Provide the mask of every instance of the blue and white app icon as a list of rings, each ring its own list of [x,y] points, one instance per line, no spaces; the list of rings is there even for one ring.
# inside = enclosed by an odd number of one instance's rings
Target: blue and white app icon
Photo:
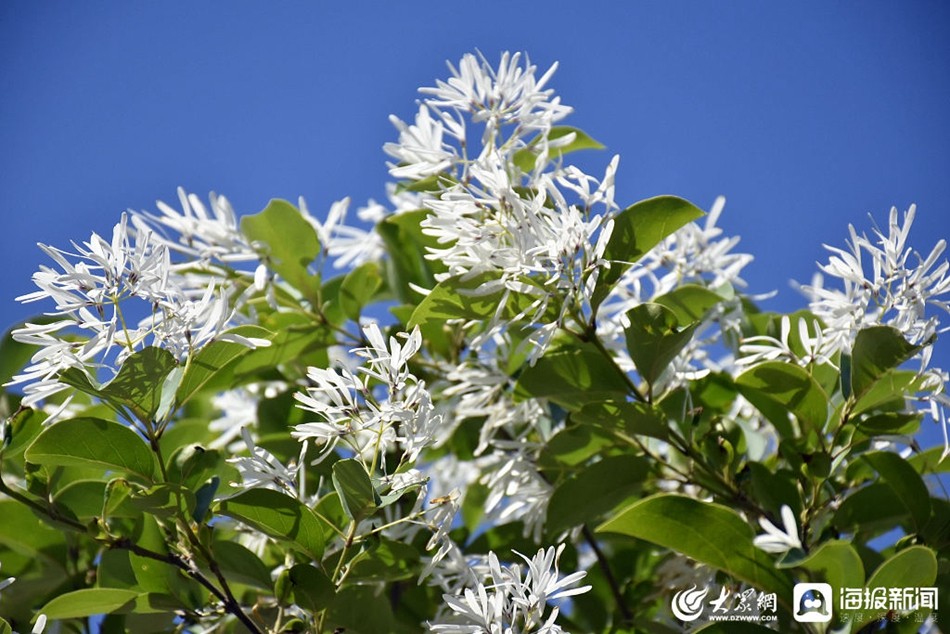
[[[794,586],[793,595],[793,601],[794,617],[796,621],[814,623],[829,622],[832,618],[832,587],[826,583],[799,583]]]

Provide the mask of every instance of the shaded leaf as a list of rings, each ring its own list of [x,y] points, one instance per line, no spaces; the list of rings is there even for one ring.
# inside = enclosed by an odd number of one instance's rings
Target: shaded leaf
[[[376,508],[378,500],[370,478],[361,462],[354,459],[344,459],[334,463],[332,470],[332,479],[334,487],[339,496],[347,515],[355,521],[360,521],[368,515]]]
[[[623,400],[630,389],[624,376],[612,361],[606,357],[602,351],[592,344],[568,342],[558,345],[552,345],[548,350],[535,364],[524,369],[515,386],[515,399],[546,398],[571,411],[579,409],[585,404],[611,398]]]
[[[792,582],[785,573],[776,569],[770,557],[753,545],[754,531],[735,511],[723,506],[673,494],[659,494],[644,499],[622,509],[598,528],[598,532],[617,533],[639,538],[685,555],[697,561],[721,570],[760,589],[777,593],[780,601],[792,596]]]
[[[922,348],[909,343],[897,329],[887,326],[875,326],[858,331],[851,353],[851,387],[853,395],[859,398],[887,372],[898,367]]]
[[[645,381],[652,386],[678,354],[689,342],[699,323],[693,322],[681,328],[676,313],[660,304],[644,303],[627,312],[627,317],[630,324],[625,330],[627,348],[638,371]]]
[[[587,523],[593,522],[638,492],[649,472],[650,464],[640,456],[620,455],[605,458],[589,466],[557,486],[551,495],[547,511],[546,529],[550,535],[556,535],[565,530]]]

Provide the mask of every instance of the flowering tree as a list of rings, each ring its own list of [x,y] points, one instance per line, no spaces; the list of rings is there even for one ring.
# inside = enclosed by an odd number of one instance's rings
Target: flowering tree
[[[238,218],[225,198],[179,194],[179,208],[158,202],[158,213],[124,213],[109,239],[96,235],[67,249],[39,245],[51,261],[32,277],[38,290],[19,299],[40,304],[45,315],[14,329],[0,350],[0,379],[8,386],[1,404],[0,561],[10,578],[0,584],[0,632],[56,625],[61,631],[200,632],[665,632],[702,625],[703,589],[721,585],[719,608],[731,597],[759,597],[749,607],[762,623],[743,627],[822,630],[826,624],[798,622],[792,584],[808,580],[851,589],[949,587],[950,505],[926,485],[947,467],[946,448],[919,449],[912,437],[926,415],[946,427],[946,372],[929,365],[950,283],[942,239],[925,258],[906,245],[914,208],[867,235],[852,228],[846,249],[835,249],[805,293],[809,307],[789,315],[764,312],[742,291],[742,270],[751,260],[717,226],[722,198],[706,213],[684,199],[664,195],[625,206],[614,201],[617,156],[595,177],[569,163],[572,152],[602,147],[580,130],[560,125],[570,112],[547,86],[556,67],[539,76],[526,57],[504,54],[497,66],[467,54],[447,79],[425,89],[413,123],[392,119],[400,137],[383,148],[392,160],[388,204],[369,202],[348,225],[348,199],[334,204],[324,218],[279,199],[257,214]],[[858,630],[882,618],[881,610],[851,613],[835,601],[833,625]],[[927,617],[939,606],[923,601],[896,610]],[[876,539],[899,528],[900,539]]]

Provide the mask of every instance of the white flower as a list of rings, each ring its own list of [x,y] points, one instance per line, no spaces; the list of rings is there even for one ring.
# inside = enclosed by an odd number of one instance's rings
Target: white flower
[[[470,112],[473,121],[486,123],[485,136],[493,135],[502,125],[513,124],[528,131],[549,129],[552,124],[568,115],[573,110],[561,104],[559,99],[545,86],[557,68],[556,62],[538,79],[535,75],[536,67],[525,58],[525,67],[521,66],[521,54],[504,52],[497,69],[491,67],[485,58],[467,54],[462,58],[457,69],[449,63],[452,76],[447,82],[437,81],[435,87],[419,89],[421,93],[428,96],[426,104],[438,110],[447,109]]]
[[[783,315],[780,321],[780,338],[763,335],[745,338],[740,343],[740,352],[743,356],[736,361],[737,366],[752,365],[768,361],[781,360],[788,361],[806,367],[813,364],[832,363],[830,357],[834,351],[829,342],[824,336],[819,324],[814,322],[810,330],[807,319],[799,318],[797,324],[797,331],[804,353],[800,356],[792,349],[789,339],[791,332],[791,322],[789,316]],[[815,334],[810,334],[813,329]]]
[[[797,526],[793,512],[789,506],[783,505],[781,509],[783,528],[779,528],[766,518],[759,518],[759,524],[767,533],[755,537],[753,541],[755,546],[766,552],[778,554],[784,553],[792,549],[803,549],[800,539]]]
[[[211,214],[197,195],[187,193],[179,186],[178,195],[182,211],[178,211],[162,201],[156,202],[161,214],[141,213],[141,217],[153,226],[162,230],[159,238],[168,248],[202,260],[216,259],[225,262],[255,261],[259,256],[241,232],[238,219],[228,200],[222,196],[210,195]],[[165,230],[170,230],[178,236],[166,237]]]
[[[926,258],[907,246],[907,238],[917,210],[913,204],[905,214],[901,224],[896,207],[891,209],[887,233],[875,228],[875,241],[849,227],[850,238],[847,250],[825,245],[832,254],[827,264],[819,266],[822,272],[841,281],[842,289],[826,288],[822,277],[817,275],[811,285],[801,287],[810,300],[812,310],[826,325],[826,333],[839,350],[850,346],[859,329],[878,324],[889,325],[898,329],[913,343],[924,343],[937,331],[937,318],[926,316],[927,304],[950,313],[950,301],[940,298],[950,292],[950,263],[938,260],[946,248],[946,240],[939,240]]]
[[[383,254],[383,245],[381,237],[374,231],[368,231],[359,227],[346,224],[346,219],[351,199],[345,198],[332,204],[324,220],[320,220],[310,212],[304,199],[300,198],[298,203],[301,214],[314,228],[317,233],[322,249],[333,261],[334,268],[357,267],[365,262],[380,260]],[[385,211],[371,201],[370,206],[357,210],[357,215],[362,221],[374,224],[383,219]]]
[[[307,441],[302,442],[300,456],[296,463],[285,466],[272,454],[264,448],[257,446],[247,427],[241,429],[241,434],[250,456],[229,458],[227,462],[234,464],[242,477],[242,483],[231,483],[234,487],[272,489],[292,496],[302,498],[304,494],[303,470],[301,466],[307,450]]]
[[[443,143],[444,127],[440,120],[434,119],[426,105],[422,104],[419,108],[414,125],[408,125],[394,116],[390,116],[390,120],[399,131],[399,143],[386,143],[383,150],[399,162],[389,165],[390,173],[394,178],[418,180],[447,170],[458,159],[453,147]]]
[[[563,544],[555,548],[542,549],[531,559],[519,554],[528,566],[523,576],[521,565],[502,566],[494,552],[488,554],[487,565],[480,566],[482,574],[474,588],[467,587],[456,593],[443,595],[447,610],[437,623],[429,623],[429,631],[451,634],[485,633],[498,634],[558,633],[563,631],[555,622],[560,608],[554,607],[548,612],[549,603],[587,592],[592,586],[572,587],[586,575],[585,570],[561,577],[556,563],[564,548]]]

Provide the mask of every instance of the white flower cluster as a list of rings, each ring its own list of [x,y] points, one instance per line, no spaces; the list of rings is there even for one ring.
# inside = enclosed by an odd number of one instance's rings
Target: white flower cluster
[[[494,552],[490,552],[482,572],[482,579],[473,587],[465,588],[460,594],[443,596],[450,611],[438,622],[429,624],[429,631],[447,634],[529,634],[557,634],[565,631],[555,623],[560,607],[551,604],[588,591],[592,586],[572,587],[587,574],[582,571],[561,577],[558,568],[558,561],[564,549],[563,545],[542,549],[531,559],[519,553],[515,553],[524,560],[526,567],[523,571],[521,564],[502,566]]]
[[[812,284],[802,287],[811,301],[811,309],[825,324],[824,334],[839,350],[849,347],[858,331],[865,327],[882,324],[898,328],[912,344],[926,343],[937,331],[939,321],[936,316],[927,314],[927,304],[945,312],[950,312],[950,300],[944,298],[950,291],[950,262],[939,260],[946,248],[946,240],[940,239],[926,258],[906,244],[917,209],[912,205],[901,219],[896,208],[890,210],[887,232],[875,228],[876,241],[849,226],[850,238],[847,250],[825,245],[832,254],[827,264],[819,266],[822,272],[841,281],[841,289],[826,288],[822,275],[818,274]]]
[[[226,260],[251,257],[241,250],[234,228],[234,215],[225,199],[212,197],[215,218],[210,217],[198,199],[181,194],[185,212],[179,215],[166,205],[159,204],[165,215],[123,214],[109,241],[94,233],[90,239],[69,251],[41,244],[40,248],[52,259],[58,268],[42,266],[32,279],[39,290],[18,298],[21,303],[52,299],[56,305],[49,321],[28,324],[13,331],[14,340],[40,347],[23,373],[15,376],[9,385],[24,385],[24,405],[31,406],[66,388],[56,377],[67,368],[79,369],[92,379],[105,378],[130,355],[148,345],[167,349],[180,361],[212,340],[229,340],[253,347],[268,342],[223,332],[236,323],[235,303],[236,289],[223,275],[215,275],[212,268],[197,274],[210,257]],[[178,244],[152,230],[153,223],[181,232]],[[183,263],[173,263],[171,256],[173,248],[193,258]]]
[[[359,455],[371,465],[378,465],[386,471],[386,455],[397,446],[403,453],[402,462],[414,463],[422,449],[432,442],[441,418],[434,410],[431,399],[424,382],[415,377],[408,368],[408,361],[421,348],[421,333],[418,328],[400,340],[393,336],[386,342],[376,322],[363,327],[363,334],[369,345],[353,351],[366,362],[356,372],[310,367],[308,377],[313,384],[304,392],[295,394],[301,408],[317,414],[324,420],[297,425],[291,435],[299,440],[313,440],[325,456],[340,444]]]

